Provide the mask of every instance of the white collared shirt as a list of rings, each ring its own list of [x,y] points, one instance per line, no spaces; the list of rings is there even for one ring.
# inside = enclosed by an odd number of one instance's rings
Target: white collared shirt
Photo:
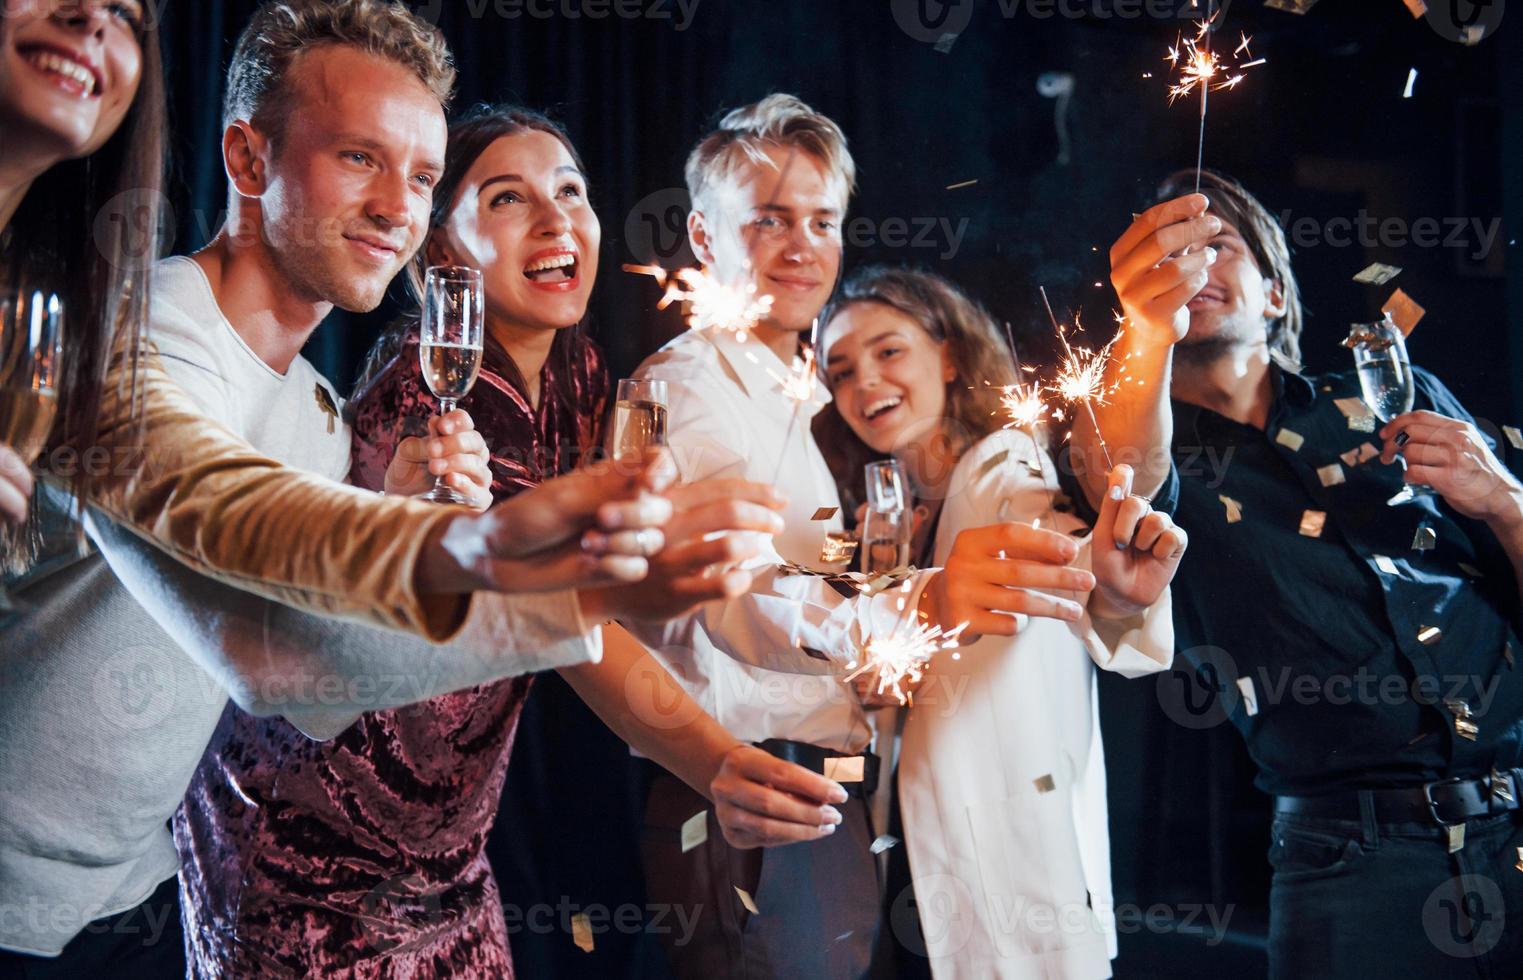
[[[695,614],[667,625],[637,629],[637,634],[656,653],[699,704],[737,738],[754,742],[770,738],[793,739],[852,754],[865,750],[872,733],[850,684],[842,679],[869,635],[883,635],[912,615],[928,574],[912,576],[906,588],[865,598],[823,576],[790,574],[776,566],[780,559],[825,574],[847,572],[846,564],[825,565],[821,552],[827,533],[843,527],[836,484],[810,430],[812,419],[830,398],[820,385],[811,401],[799,404],[784,394],[782,382],[793,371],[754,336],[742,342],[730,331],[688,331],[667,344],[638,368],[637,377],[668,382],[668,439],[684,481],[724,478],[774,484],[788,496],[784,528],[761,559],[746,564],[758,572],[751,591],[733,601],[710,603]]]

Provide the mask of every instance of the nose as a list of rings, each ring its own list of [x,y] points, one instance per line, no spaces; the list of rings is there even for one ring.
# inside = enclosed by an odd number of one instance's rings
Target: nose
[[[73,31],[85,36],[103,37],[110,18],[106,3],[102,0],[64,0],[54,6],[52,14],[53,19]]]
[[[572,222],[563,205],[562,206],[557,199],[538,207],[535,217],[535,233],[541,237],[556,238],[566,235],[572,227]]]
[[[378,174],[372,183],[370,199],[367,203],[367,214],[375,223],[383,228],[404,227],[411,223],[412,217],[410,193],[405,175],[398,171],[387,169]]]
[[[791,263],[803,264],[813,261],[815,257],[815,243],[809,230],[808,223],[801,221],[788,230],[788,236],[783,253],[783,258]]]

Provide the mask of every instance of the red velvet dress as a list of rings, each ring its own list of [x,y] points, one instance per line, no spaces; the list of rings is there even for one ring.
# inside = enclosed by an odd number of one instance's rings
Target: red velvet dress
[[[204,977],[301,976],[384,978],[513,976],[502,908],[483,846],[492,827],[521,709],[532,678],[518,677],[446,695],[409,707],[368,713],[332,741],[313,742],[281,718],[256,718],[230,705],[175,819],[191,974]],[[507,380],[508,355],[488,339],[481,376],[462,404],[490,448],[494,497],[501,499],[574,467],[580,454],[598,445],[609,388],[601,357],[591,341],[580,341],[566,367],[548,362],[541,376],[542,402],[537,410]],[[377,490],[401,438],[422,432],[439,406],[422,381],[415,338],[349,404],[353,428],[352,483]]]

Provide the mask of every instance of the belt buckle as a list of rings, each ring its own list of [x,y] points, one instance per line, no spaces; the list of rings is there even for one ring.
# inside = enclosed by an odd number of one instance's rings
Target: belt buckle
[[[1461,784],[1467,780],[1456,776],[1423,784],[1423,792],[1431,815],[1437,824],[1443,827],[1459,826],[1465,823],[1464,818],[1456,824],[1445,821],[1439,815],[1437,803],[1433,798],[1432,789],[1436,786]]]

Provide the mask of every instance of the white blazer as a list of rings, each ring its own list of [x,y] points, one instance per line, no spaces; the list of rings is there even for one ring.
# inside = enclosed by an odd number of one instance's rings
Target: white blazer
[[[898,781],[902,818],[918,909],[933,973],[940,980],[951,978],[1101,978],[1110,976],[1116,945],[1110,870],[1104,759],[1096,714],[1095,666],[1131,677],[1163,670],[1172,662],[1173,632],[1168,591],[1146,614],[1124,624],[1022,617],[1015,637],[988,636],[963,649],[957,659],[944,652],[933,661],[904,723]],[[1053,460],[1024,433],[1006,430],[988,436],[969,450],[956,466],[935,541],[936,565],[944,565],[959,531],[1002,521],[1033,522],[1070,533],[1085,526],[1075,515],[1049,512],[1049,493],[1057,490]],[[1084,544],[1079,564],[1089,566],[1089,545]]]

